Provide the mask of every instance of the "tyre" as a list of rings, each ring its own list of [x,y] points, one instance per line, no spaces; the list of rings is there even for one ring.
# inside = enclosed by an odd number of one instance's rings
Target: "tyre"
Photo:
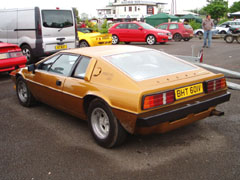
[[[232,43],[234,41],[234,37],[230,34],[228,36],[227,34],[224,38],[224,40],[228,43]]]
[[[35,103],[35,99],[34,98],[29,90],[25,81],[22,77],[20,77],[17,79],[16,86],[16,91],[18,99],[21,105],[26,106],[24,107],[29,107],[33,105]]]
[[[189,39],[191,38],[185,38],[182,40],[187,41],[191,40]]]
[[[122,144],[126,138],[127,133],[123,127],[121,125],[112,112],[110,108],[105,102],[98,98],[93,100],[90,104],[88,111],[88,124],[92,135],[97,143],[98,144],[103,147],[107,148],[111,148],[118,145]]]
[[[175,33],[173,37],[174,41],[175,41],[179,42],[180,40],[181,42],[182,38],[181,34],[177,33],[176,34]]]
[[[79,46],[80,48],[85,47],[89,47],[89,45],[87,41],[84,40],[79,42]]]
[[[112,44],[114,45],[119,43],[119,39],[117,35],[112,35]]]
[[[32,63],[33,63],[33,55],[31,47],[27,45],[23,45],[22,47],[21,45],[22,52],[25,57],[26,55],[27,60],[27,64]]]
[[[236,40],[239,44],[240,43],[240,35],[236,37]]]
[[[126,44],[130,44],[130,42],[123,42]]]
[[[197,33],[198,36],[203,36],[203,32],[200,31],[198,32]]]
[[[154,35],[148,35],[146,39],[147,44],[150,45],[154,45],[156,43],[156,39]]]
[[[165,42],[160,42],[160,44],[164,45],[165,44],[167,43]]]

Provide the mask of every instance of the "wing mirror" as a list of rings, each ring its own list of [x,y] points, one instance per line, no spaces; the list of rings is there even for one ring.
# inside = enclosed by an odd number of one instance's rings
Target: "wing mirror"
[[[141,27],[137,28],[140,30],[143,30],[143,28]]]
[[[28,67],[28,71],[33,73],[34,75],[36,67],[35,64],[30,64]]]

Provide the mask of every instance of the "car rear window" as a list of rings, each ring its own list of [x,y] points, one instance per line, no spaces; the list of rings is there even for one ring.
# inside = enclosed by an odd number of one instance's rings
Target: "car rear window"
[[[159,51],[152,50],[148,50],[146,51],[136,52],[120,54],[116,55],[107,56],[103,57],[116,67],[120,69],[120,70],[124,72],[133,79],[137,81],[141,81],[144,80],[168,75],[197,69],[197,67],[173,57]]]
[[[187,29],[192,29],[191,25],[187,24],[184,24],[184,27]]]
[[[64,28],[73,26],[73,22],[72,11],[70,10],[42,10],[42,14],[43,24],[44,27],[55,28]]]

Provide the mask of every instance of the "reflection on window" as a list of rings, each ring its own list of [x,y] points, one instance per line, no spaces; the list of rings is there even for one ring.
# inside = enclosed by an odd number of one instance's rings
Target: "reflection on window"
[[[60,55],[55,55],[57,56],[54,56],[51,58],[45,61],[38,66],[38,69],[45,70],[47,71],[51,66],[58,58]]]
[[[67,76],[69,75],[72,68],[79,56],[75,55],[69,55],[63,54],[65,55],[61,55],[54,64],[50,67],[49,71],[52,72],[60,74]]]
[[[145,51],[121,54],[109,56],[104,57],[115,66],[124,72],[128,75],[133,79],[137,81],[141,81],[146,79],[155,78],[160,76],[164,76],[168,75],[196,69],[196,67],[165,54],[164,53],[152,50],[147,50]]]
[[[166,30],[168,25],[166,24],[167,25],[162,25],[157,28],[160,29]]]
[[[43,25],[44,27],[55,28],[64,28],[73,26],[73,22],[72,11],[68,10],[44,10],[42,11]]]
[[[78,64],[73,76],[76,77],[80,78],[84,78],[85,76],[86,70],[90,61],[91,58],[84,56],[83,56],[80,61],[79,64]]]
[[[169,29],[178,29],[178,24],[170,24]]]
[[[134,24],[130,23],[129,25],[128,23],[128,29],[138,29],[140,27],[136,24]]]

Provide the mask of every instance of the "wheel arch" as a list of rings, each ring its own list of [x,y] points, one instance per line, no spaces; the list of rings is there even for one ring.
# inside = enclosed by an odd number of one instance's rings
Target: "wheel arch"
[[[90,42],[85,39],[81,39],[80,41],[79,39],[79,47],[81,42],[86,42],[89,46],[93,46],[91,44],[91,42]]]

